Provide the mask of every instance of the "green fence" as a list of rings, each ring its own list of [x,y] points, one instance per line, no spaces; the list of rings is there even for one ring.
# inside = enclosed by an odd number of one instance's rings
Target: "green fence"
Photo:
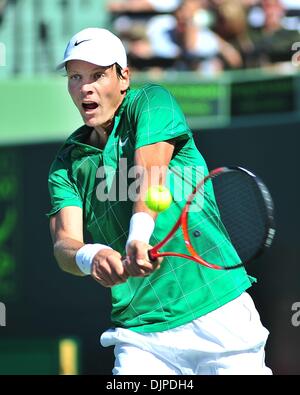
[[[279,74],[260,70],[254,70],[241,73],[225,73],[218,78],[203,80],[195,73],[168,73],[163,80],[157,81],[144,74],[133,75],[133,86],[139,86],[148,81],[158,82],[170,89],[179,102],[187,118],[191,128],[203,130],[208,128],[275,123],[279,121],[294,121],[300,118],[300,73]],[[19,78],[0,80],[0,117],[1,121],[0,145],[24,143],[60,141],[81,125],[80,116],[68,94],[66,86],[67,82],[65,77],[61,76],[57,77],[53,76],[41,79]]]

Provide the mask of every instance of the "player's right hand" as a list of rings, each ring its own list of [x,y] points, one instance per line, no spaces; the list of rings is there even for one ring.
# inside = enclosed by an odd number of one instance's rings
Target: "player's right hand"
[[[151,273],[160,268],[160,265],[163,259],[159,258],[154,261],[150,261],[148,251],[151,247],[150,245],[144,242],[136,240],[132,240],[127,246],[127,255],[126,259],[123,263],[126,269],[130,276],[137,277],[145,277],[150,275]]]
[[[94,256],[92,264],[91,276],[104,287],[109,287],[126,282],[129,276],[121,260],[121,255],[117,251],[110,249],[102,249]]]

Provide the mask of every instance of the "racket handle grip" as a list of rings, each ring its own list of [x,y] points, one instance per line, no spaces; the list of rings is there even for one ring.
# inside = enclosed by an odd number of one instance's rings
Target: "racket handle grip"
[[[153,250],[154,249],[150,249],[149,251],[148,249],[148,254],[149,260],[153,262],[157,259],[157,255],[156,254]]]
[[[156,261],[157,257],[156,253],[152,250],[148,250],[148,256],[150,261],[152,262]],[[126,259],[126,256],[122,256],[121,259],[122,262],[126,261],[127,257]]]
[[[148,250],[148,256],[150,261],[154,262],[157,258],[156,253],[155,254],[152,250]],[[126,256],[122,256],[121,259],[122,262],[126,261],[127,257]]]

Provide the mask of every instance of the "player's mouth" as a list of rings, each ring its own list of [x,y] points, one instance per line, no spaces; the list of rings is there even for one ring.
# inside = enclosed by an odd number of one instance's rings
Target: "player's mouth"
[[[100,106],[95,102],[92,101],[82,102],[82,107],[85,113],[93,112],[95,110]]]

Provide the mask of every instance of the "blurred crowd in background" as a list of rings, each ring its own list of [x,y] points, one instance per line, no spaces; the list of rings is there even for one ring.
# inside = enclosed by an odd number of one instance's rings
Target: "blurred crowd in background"
[[[237,70],[285,64],[291,65],[291,60],[296,51],[300,49],[300,0],[75,0],[0,0],[0,41],[7,46],[7,63],[6,74],[53,72],[57,61],[61,58],[66,42],[77,31],[85,27],[92,26],[106,27],[114,31],[124,42],[128,50],[130,67],[136,71],[161,71],[165,70],[188,71],[197,71],[206,75],[214,75],[225,70]]]
[[[205,74],[215,74],[224,70],[232,70],[268,66],[284,62],[290,62],[292,55],[292,45],[298,41],[300,46],[300,0],[144,0],[109,0],[107,6],[113,30],[126,42],[131,68],[142,71],[168,69],[188,71],[199,71]]]

